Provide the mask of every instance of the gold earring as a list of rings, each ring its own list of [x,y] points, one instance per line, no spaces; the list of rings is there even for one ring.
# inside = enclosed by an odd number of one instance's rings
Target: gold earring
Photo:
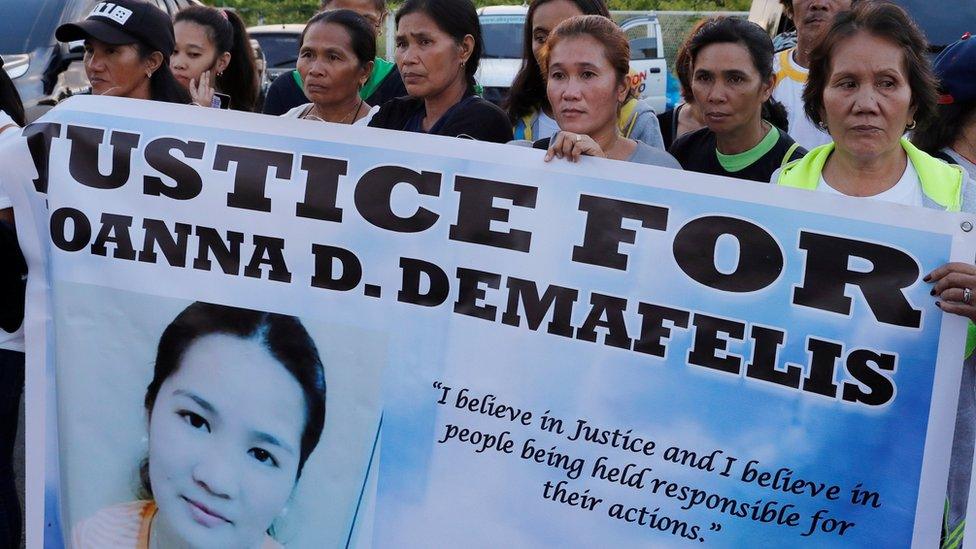
[[[916,121],[912,120],[906,127],[906,131],[911,131],[915,129],[917,125]]]

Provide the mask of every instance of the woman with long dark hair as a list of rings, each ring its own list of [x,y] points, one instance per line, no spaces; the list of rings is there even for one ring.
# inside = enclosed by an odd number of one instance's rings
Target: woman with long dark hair
[[[511,127],[503,111],[475,94],[475,77],[483,48],[481,29],[476,10],[471,0],[407,0],[396,13],[396,62],[409,96],[390,100],[382,106],[368,125],[374,127],[503,143],[511,140]]]
[[[61,25],[56,31],[56,37],[60,42],[85,41],[84,65],[94,94],[188,104],[192,101],[190,94],[175,78],[169,64],[175,45],[175,40],[172,21],[168,15],[155,5],[144,0],[115,0],[110,3],[102,3],[83,21]]]
[[[700,111],[706,127],[678,138],[669,150],[687,170],[768,183],[774,171],[790,161],[801,158],[806,152],[786,132],[786,110],[771,98],[776,79],[773,70],[773,43],[762,28],[751,22],[735,18],[719,17],[706,22],[686,41],[687,60],[694,103]]]
[[[228,107],[219,103],[221,97],[214,92],[230,96],[229,108],[244,111],[253,111],[256,105],[259,90],[254,52],[243,21],[234,11],[200,6],[193,6],[182,10],[176,16],[174,26],[176,46],[170,62],[174,75],[181,84],[187,88],[196,103],[203,106]]]
[[[604,0],[533,0],[528,8],[524,30],[523,60],[521,68],[514,81],[505,107],[512,125],[514,139],[532,141],[551,137],[559,130],[547,96],[546,83],[539,59],[549,35],[558,25],[571,17],[582,15],[597,15],[610,19],[610,14]],[[623,136],[663,149],[664,145],[658,121],[650,105],[631,95],[620,107],[618,115],[618,125]]]

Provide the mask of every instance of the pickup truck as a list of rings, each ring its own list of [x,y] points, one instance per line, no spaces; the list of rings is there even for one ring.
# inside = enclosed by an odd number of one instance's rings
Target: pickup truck
[[[485,98],[498,104],[503,102],[522,63],[523,33],[527,10],[526,6],[491,6],[479,9],[479,15],[485,47],[476,77],[477,81],[484,89]],[[661,27],[656,15],[649,13],[627,12],[617,16],[623,18],[619,24],[629,39],[631,49],[630,78],[632,88],[658,112],[665,111],[667,64],[664,55]]]

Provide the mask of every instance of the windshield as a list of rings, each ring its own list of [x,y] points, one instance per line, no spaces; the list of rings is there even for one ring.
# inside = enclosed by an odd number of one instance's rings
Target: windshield
[[[482,28],[484,44],[483,58],[521,59],[523,44],[523,27],[525,19],[524,15],[482,15],[479,20]]]
[[[294,33],[279,33],[273,34],[257,33],[250,36],[258,41],[265,56],[268,68],[277,69],[293,69],[296,65],[301,35]]]
[[[29,52],[39,47],[50,45],[54,43],[54,30],[60,21],[61,10],[65,0],[34,0],[26,2],[22,0],[0,0],[0,54],[19,54]]]
[[[895,0],[896,3],[904,7],[908,11],[925,34],[929,42],[940,49],[945,46],[958,40],[966,31],[975,31],[974,24],[976,20],[976,3],[971,0],[931,2],[931,0]]]

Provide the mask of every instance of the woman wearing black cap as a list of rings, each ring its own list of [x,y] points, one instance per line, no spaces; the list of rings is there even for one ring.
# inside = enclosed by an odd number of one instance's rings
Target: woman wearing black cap
[[[936,59],[934,69],[940,83],[940,94],[936,122],[925,128],[914,131],[912,140],[919,148],[950,163],[960,165],[976,180],[976,38],[968,32],[962,39],[947,47]]]
[[[64,42],[85,40],[85,69],[95,95],[104,95],[189,104],[191,100],[188,91],[177,82],[168,64],[174,49],[175,41],[172,21],[167,14],[154,5],[144,0],[115,0],[98,3],[87,18],[80,22],[61,25],[56,32],[57,40]]]

